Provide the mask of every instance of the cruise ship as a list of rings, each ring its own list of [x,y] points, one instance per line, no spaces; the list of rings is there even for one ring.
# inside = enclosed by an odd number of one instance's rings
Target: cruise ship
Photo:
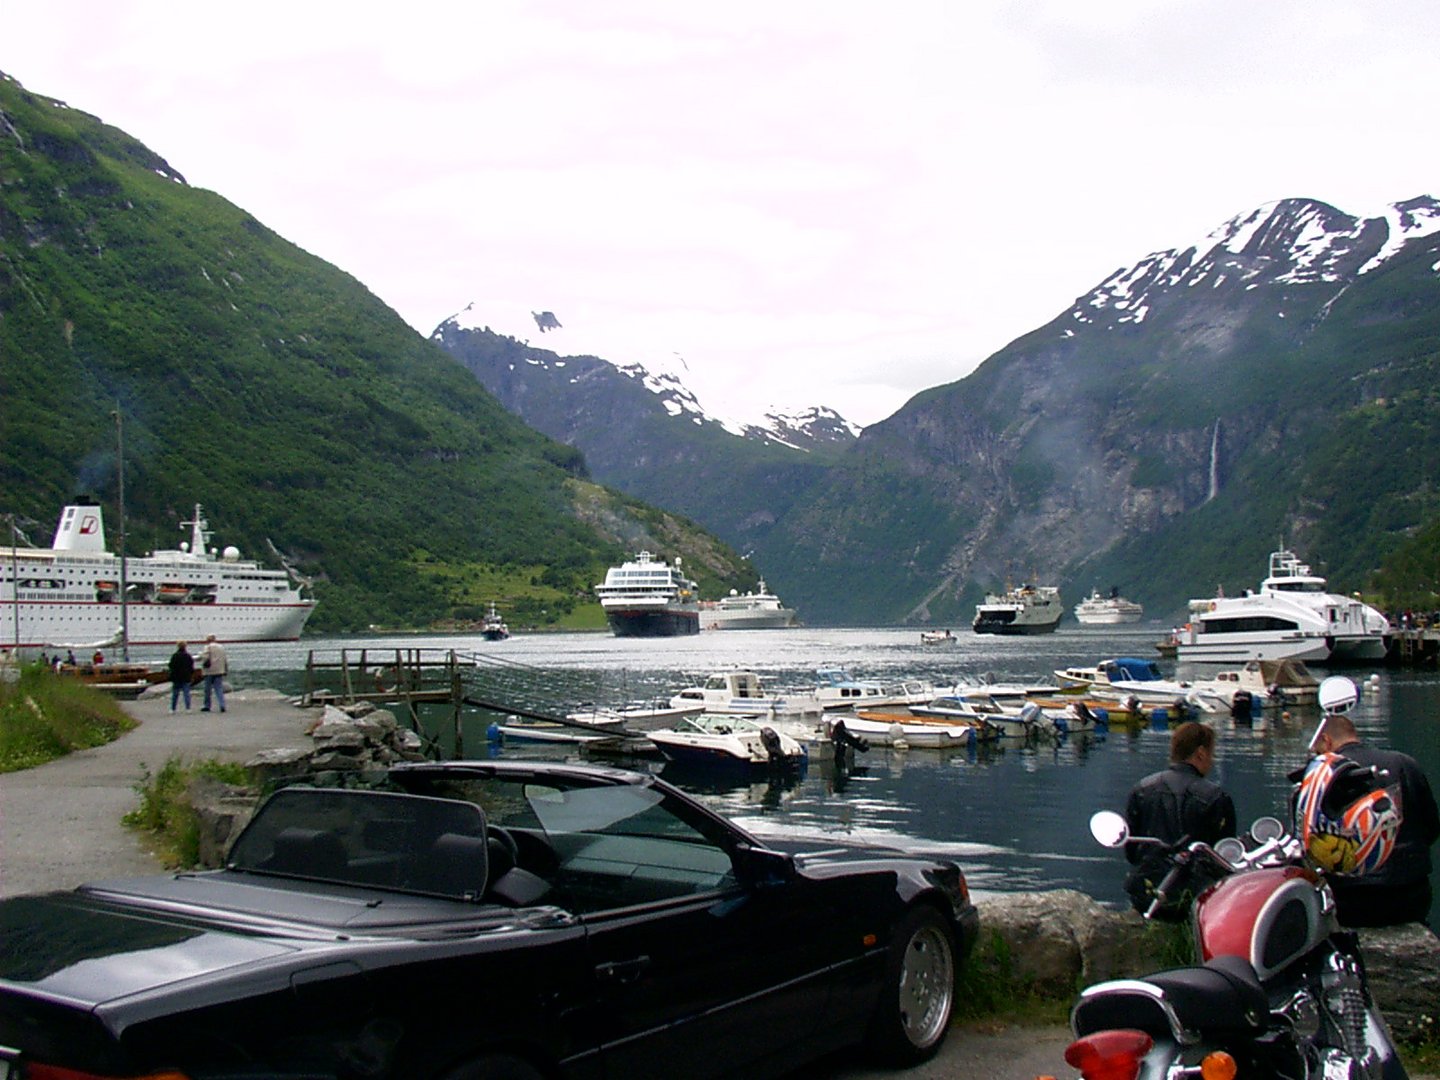
[[[700,628],[699,607],[695,583],[683,575],[678,556],[673,567],[662,560],[656,560],[649,551],[640,551],[633,560],[608,569],[604,582],[595,588],[611,631],[617,636],[653,637],[697,634]]]
[[[787,628],[795,624],[795,610],[784,607],[777,595],[768,592],[763,577],[758,584],[758,591],[739,594],[735,590],[717,602],[702,602],[700,612],[700,629],[766,629]]]
[[[1177,634],[1177,660],[1242,663],[1252,660],[1296,659],[1316,663],[1358,663],[1382,660],[1386,654],[1391,627],[1382,612],[1356,598],[1328,592],[1326,579],[1316,574],[1291,551],[1284,549],[1270,553],[1269,572],[1257,592],[1249,590],[1239,597],[1218,596],[1190,601],[1190,623]]]
[[[64,507],[50,548],[14,547],[0,556],[0,609],[5,613],[3,638],[29,650],[82,643],[120,641],[123,627],[129,645],[172,644],[179,640],[202,641],[211,633],[221,642],[297,640],[315,605],[283,570],[268,570],[255,561],[243,560],[234,546],[219,552],[207,548],[211,535],[200,505],[195,504],[190,541],[176,548],[123,559],[107,549],[101,506],[78,503]]]
[[[1049,633],[1055,631],[1063,614],[1058,588],[1025,584],[1000,594],[989,594],[984,602],[977,606],[973,629],[977,633],[1015,635]]]
[[[1080,623],[1086,625],[1115,625],[1139,622],[1144,613],[1144,606],[1119,596],[1118,587],[1114,587],[1108,597],[1102,597],[1097,589],[1093,589],[1091,595],[1075,606],[1074,613]]]

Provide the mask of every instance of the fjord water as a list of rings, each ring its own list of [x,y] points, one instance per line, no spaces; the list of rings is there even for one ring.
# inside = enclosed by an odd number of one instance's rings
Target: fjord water
[[[679,784],[752,832],[834,842],[871,843],[956,857],[979,892],[1076,888],[1107,902],[1122,903],[1123,857],[1094,844],[1087,823],[1095,809],[1122,809],[1131,784],[1167,762],[1168,730],[1115,728],[1107,733],[1029,745],[1009,742],[972,752],[871,748],[851,775],[837,778],[828,763],[814,763],[799,783],[707,783],[678,777]],[[1163,628],[1156,625],[1120,628],[1069,627],[1038,637],[993,637],[957,627],[955,646],[923,646],[917,629],[812,629],[709,632],[679,639],[619,639],[606,634],[534,634],[491,643],[474,636],[328,638],[287,645],[237,645],[230,648],[233,679],[238,687],[269,686],[292,693],[301,689],[307,653],[351,649],[437,648],[477,653],[496,662],[483,668],[487,698],[565,712],[586,701],[612,704],[670,694],[713,671],[740,666],[758,671],[769,688],[813,686],[816,667],[839,663],[861,679],[923,678],[944,689],[961,679],[989,675],[996,681],[1053,682],[1053,670],[1116,656],[1152,657]],[[1249,728],[1218,717],[1219,760],[1214,777],[1233,795],[1241,822],[1284,811],[1289,789],[1285,774],[1302,763],[1318,712],[1298,708],[1287,721],[1272,714]],[[1354,716],[1366,740],[1413,754],[1440,788],[1440,674],[1378,667],[1378,686],[1366,686]],[[491,746],[484,733],[493,716],[472,712],[464,727],[466,756],[573,755],[573,750]],[[1203,676],[1205,671],[1159,661],[1166,675]],[[626,765],[666,773],[663,762],[640,759]],[[1365,684],[1373,669],[1345,672]]]

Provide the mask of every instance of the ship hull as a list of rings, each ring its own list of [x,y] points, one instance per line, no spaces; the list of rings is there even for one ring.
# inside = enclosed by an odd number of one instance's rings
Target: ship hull
[[[1040,622],[1020,620],[1006,620],[1002,618],[989,618],[982,615],[976,619],[973,628],[975,633],[1006,635],[1034,635],[1051,633],[1056,630],[1060,621],[1058,617],[1052,621]]]
[[[781,629],[790,627],[794,624],[795,611],[786,609],[753,612],[701,612],[701,625],[703,629],[731,630],[750,629]]]
[[[618,637],[666,637],[698,634],[700,629],[698,610],[653,609],[631,610],[606,610],[607,621],[614,635]]]
[[[220,642],[296,641],[315,606],[312,601],[273,605],[223,604],[130,604],[122,606],[118,603],[49,602],[22,602],[16,607],[13,602],[0,604],[12,618],[17,612],[21,648],[42,648],[106,640],[115,637],[124,624],[129,645],[173,645],[177,640],[202,641],[212,633]]]

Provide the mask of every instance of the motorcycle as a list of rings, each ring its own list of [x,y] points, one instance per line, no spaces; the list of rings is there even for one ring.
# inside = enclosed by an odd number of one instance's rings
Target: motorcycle
[[[1213,846],[1184,838],[1176,844],[1130,835],[1125,817],[1105,810],[1091,818],[1091,834],[1104,846],[1117,848],[1127,843],[1160,846],[1169,866],[1144,917],[1152,918],[1187,890],[1197,892],[1189,916],[1198,965],[1097,984],[1083,991],[1071,1012],[1074,1040],[1064,1057],[1087,1080],[1233,1080],[1237,1077],[1273,1077],[1288,1080],[1404,1080],[1407,1075],[1395,1049],[1389,1028],[1370,994],[1355,934],[1339,927],[1332,890],[1295,835],[1273,816],[1257,819],[1244,839],[1225,839]]]

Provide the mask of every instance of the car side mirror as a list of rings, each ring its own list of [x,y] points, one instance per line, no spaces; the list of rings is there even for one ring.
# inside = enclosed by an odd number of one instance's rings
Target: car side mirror
[[[734,860],[737,872],[746,884],[756,887],[768,887],[782,885],[794,879],[796,875],[794,859],[791,854],[760,847],[741,846],[734,851]]]
[[[1090,830],[1094,839],[1104,847],[1113,848],[1123,845],[1129,837],[1128,823],[1122,815],[1113,811],[1099,811],[1090,818]]]

